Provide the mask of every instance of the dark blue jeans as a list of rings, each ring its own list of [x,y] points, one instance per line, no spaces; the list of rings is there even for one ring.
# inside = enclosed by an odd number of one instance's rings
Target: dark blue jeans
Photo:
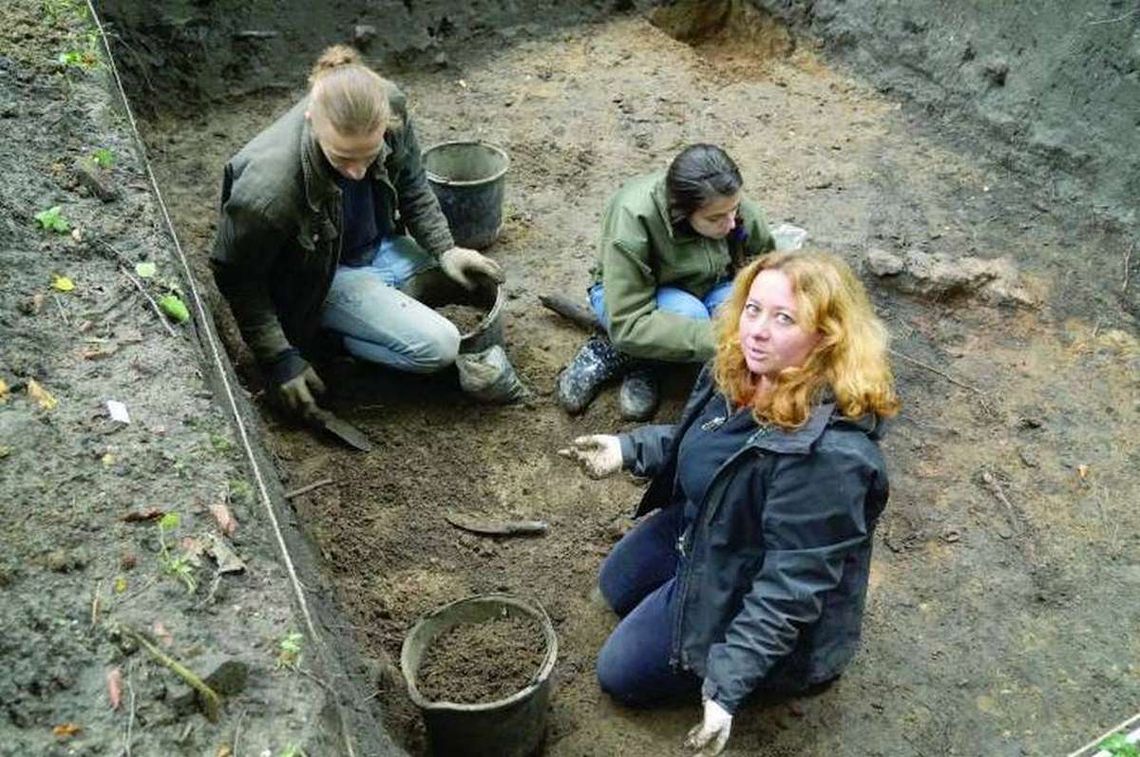
[[[690,672],[674,670],[669,664],[673,643],[673,604],[679,558],[675,544],[684,527],[682,507],[674,506],[654,513],[638,524],[619,541],[601,566],[599,587],[603,597],[622,619],[599,651],[596,669],[601,689],[624,705],[647,706],[674,701],[698,694],[702,681]]]

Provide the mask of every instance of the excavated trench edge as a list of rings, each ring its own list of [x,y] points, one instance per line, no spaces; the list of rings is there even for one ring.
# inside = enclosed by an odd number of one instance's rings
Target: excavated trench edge
[[[344,626],[339,609],[304,587],[320,585],[322,579],[310,544],[296,527],[290,527],[284,490],[277,476],[266,473],[274,468],[260,440],[258,416],[244,396],[234,390],[237,375],[212,326],[213,316],[202,298],[159,188],[102,23],[92,0],[86,0],[91,19],[96,26],[113,80],[112,96],[118,99],[130,126],[133,140],[176,253],[196,312],[195,328],[201,351],[211,368],[205,378],[225,396],[224,406],[231,417],[257,486],[259,500],[268,519],[296,605],[295,612],[300,615],[308,635],[307,655],[315,659],[328,700],[319,713],[319,726],[350,755],[405,755],[380,723],[378,698],[366,695],[359,676],[354,676],[348,671],[365,669],[364,659],[354,641],[326,629],[330,626]]]

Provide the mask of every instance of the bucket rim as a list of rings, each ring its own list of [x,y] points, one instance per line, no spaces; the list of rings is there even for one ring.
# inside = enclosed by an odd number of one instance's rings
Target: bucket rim
[[[410,697],[415,705],[423,710],[434,711],[486,712],[500,709],[530,697],[541,687],[548,684],[557,657],[558,645],[552,621],[542,605],[536,601],[508,594],[492,593],[474,595],[450,602],[421,615],[405,637],[401,648],[400,665]],[[461,703],[444,700],[430,700],[423,696],[415,685],[415,675],[410,669],[411,643],[424,623],[461,605],[478,603],[505,604],[523,610],[539,622],[546,644],[546,654],[531,684],[505,698],[481,703]]]
[[[503,167],[493,174],[484,178],[473,180],[457,180],[444,177],[434,173],[424,165],[425,174],[430,182],[447,186],[473,186],[486,184],[496,181],[504,176],[510,168],[510,158],[506,151],[492,143],[481,140],[450,140],[431,145],[422,152],[421,162],[430,153],[439,149],[456,146],[476,146],[486,148],[497,154],[503,161]]]
[[[470,331],[466,333],[461,333],[461,346],[465,343],[469,344],[486,333],[494,327],[501,315],[505,300],[504,287],[502,283],[486,277],[496,290],[492,305],[476,326]]]

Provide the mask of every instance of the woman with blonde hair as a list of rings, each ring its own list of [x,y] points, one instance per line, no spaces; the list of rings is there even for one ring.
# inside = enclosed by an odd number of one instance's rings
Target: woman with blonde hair
[[[472,288],[472,274],[502,280],[499,265],[475,251],[456,246],[421,164],[420,150],[401,90],[365,65],[354,49],[341,45],[328,48],[313,67],[308,94],[237,153],[225,166],[219,223],[211,262],[218,287],[229,303],[242,335],[284,405],[306,419],[317,411],[313,395],[325,389],[308,360],[320,345],[320,334],[332,332],[342,347],[358,358],[418,374],[439,370],[454,363],[460,340],[457,327],[417,299],[433,278]]]
[[[841,259],[825,253],[801,252],[763,255],[737,274],[731,294],[717,315],[717,353],[701,375],[677,425],[644,427],[619,436],[597,435],[578,438],[563,452],[596,478],[624,469],[653,479],[635,515],[649,514],[618,543],[602,565],[598,582],[603,599],[622,618],[598,654],[597,671],[601,687],[619,702],[644,707],[701,692],[704,720],[689,733],[688,744],[706,754],[718,754],[727,740],[734,714],[753,690],[800,692],[835,679],[853,656],[860,633],[874,528],[889,496],[886,469],[877,443],[882,420],[898,412],[884,331],[860,282]]]

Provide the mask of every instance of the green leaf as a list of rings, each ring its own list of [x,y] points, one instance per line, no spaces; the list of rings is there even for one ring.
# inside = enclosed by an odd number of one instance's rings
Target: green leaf
[[[178,513],[174,512],[168,512],[159,520],[159,528],[163,531],[171,531],[177,528],[180,522],[180,517]]]
[[[51,230],[60,233],[67,233],[70,229],[70,225],[62,213],[61,207],[57,205],[35,214],[34,218],[41,226],[41,228]]]
[[[147,261],[143,262],[139,262],[135,264],[135,273],[141,278],[150,278],[154,277],[157,271],[157,267],[155,263]]]
[[[112,167],[114,163],[114,155],[111,149],[107,148],[97,148],[92,154],[92,159],[100,168],[108,169]]]
[[[189,312],[184,302],[177,295],[171,294],[167,294],[158,299],[158,305],[165,314],[177,323],[182,323],[190,319]]]

